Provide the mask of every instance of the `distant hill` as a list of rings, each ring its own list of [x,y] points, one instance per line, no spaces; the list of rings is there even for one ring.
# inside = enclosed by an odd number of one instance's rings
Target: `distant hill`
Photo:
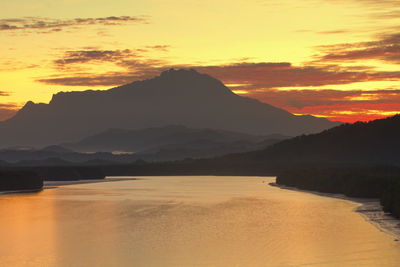
[[[47,165],[67,165],[73,163],[90,163],[101,162],[105,164],[110,163],[130,163],[138,160],[155,161],[180,160],[187,158],[207,158],[232,153],[251,151],[263,148],[287,138],[286,136],[278,135],[258,136],[221,130],[205,129],[194,129],[181,126],[165,126],[167,127],[152,128],[140,130],[134,130],[112,129],[93,136],[88,137],[76,143],[67,143],[59,145],[52,145],[42,149],[26,148],[6,149],[0,150],[0,160],[15,164],[28,166]]]
[[[189,148],[197,145],[205,149],[207,145],[213,147],[220,145],[230,146],[234,142],[245,142],[247,146],[267,140],[265,147],[269,144],[272,144],[270,140],[280,141],[289,137],[281,135],[274,135],[262,136],[246,134],[224,130],[208,129],[199,129],[189,128],[185,126],[172,125],[170,126],[149,128],[139,130],[111,129],[92,136],[87,137],[76,143],[64,143],[59,146],[80,152],[111,152],[118,151],[135,152],[156,151],[165,146],[172,147],[184,147]]]
[[[277,133],[292,136],[305,133],[315,133],[338,124],[321,118],[309,116],[296,116],[286,111],[261,102],[257,100],[236,95],[218,80],[208,75],[201,74],[193,70],[170,70],[164,72],[159,76],[148,80],[138,81],[125,85],[107,90],[97,91],[90,90],[81,92],[62,92],[55,94],[49,104],[28,102],[13,118],[0,123],[0,147],[19,146],[45,146],[67,142],[74,142],[91,135],[110,129],[141,129],[171,125],[182,125],[193,128],[203,128],[220,129],[256,135],[265,135]]]
[[[74,152],[75,151],[66,148],[62,146],[55,145],[51,145],[46,147],[42,149],[40,149],[44,152],[53,152],[61,154],[65,154]]]
[[[323,163],[327,162],[332,163],[369,163],[400,164],[400,114],[392,117],[366,122],[359,122],[352,124],[344,124],[322,132],[318,134],[304,135],[285,140],[259,151],[252,152],[229,156],[237,160],[256,161],[272,162],[299,163]]]
[[[256,137],[245,139],[231,139],[228,137],[224,140],[216,140],[211,138],[195,139],[181,143],[180,142],[162,145],[137,153],[138,156],[148,156],[153,155],[158,161],[172,160],[176,160],[188,158],[210,158],[227,154],[242,152],[252,151],[267,147],[287,138],[287,137],[275,135],[265,136],[263,140],[259,139],[261,137]]]

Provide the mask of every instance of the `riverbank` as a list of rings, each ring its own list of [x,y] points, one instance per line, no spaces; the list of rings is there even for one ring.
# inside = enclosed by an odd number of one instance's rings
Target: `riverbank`
[[[49,189],[56,188],[59,186],[75,185],[80,184],[97,183],[110,182],[125,181],[134,180],[138,180],[138,178],[131,178],[111,177],[107,177],[103,179],[95,179],[81,180],[61,181],[44,181],[44,189]]]
[[[64,186],[82,184],[98,183],[109,182],[125,181],[132,180],[138,180],[138,178],[124,178],[108,177],[110,178],[98,179],[77,180],[63,181],[44,181],[43,186],[43,188],[38,189],[16,190],[12,190],[0,191],[0,195],[13,194],[36,193],[47,189],[52,189],[56,188],[60,186]]]
[[[34,189],[18,190],[14,190],[0,191],[0,195],[12,194],[16,194],[31,193],[35,193],[39,192],[43,190],[42,188],[38,189]]]
[[[342,194],[321,193],[321,192],[299,189],[295,187],[286,186],[273,183],[269,183],[270,187],[271,186],[277,187],[281,189],[290,190],[306,193],[312,194],[320,196],[340,199],[357,203],[358,205],[354,210],[355,212],[360,214],[364,219],[376,227],[381,231],[394,237],[396,241],[400,241],[400,220],[383,211],[383,209],[380,203],[379,199],[373,198],[358,198],[348,197]]]

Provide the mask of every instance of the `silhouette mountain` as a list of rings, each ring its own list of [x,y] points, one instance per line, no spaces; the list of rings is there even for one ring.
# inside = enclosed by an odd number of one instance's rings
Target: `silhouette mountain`
[[[400,115],[395,116],[368,122],[357,122],[353,124],[344,124],[324,131],[318,134],[305,135],[299,136],[279,142],[263,150],[228,156],[236,160],[257,161],[262,161],[268,163],[280,162],[287,164],[296,163],[366,163],[391,164],[398,164],[400,161]]]
[[[272,139],[278,141],[288,138],[287,136],[277,135],[259,136],[223,130],[209,129],[195,129],[177,125],[169,125],[171,126],[157,127],[137,130],[115,129],[111,129],[92,136],[87,137],[75,143],[67,143],[61,144],[62,147],[81,152],[94,152],[98,151],[111,152],[117,151],[136,152],[161,149],[159,148],[165,146],[173,147],[193,144],[193,145],[201,143],[201,147],[207,148],[207,144],[212,146],[212,144],[224,144],[228,146],[234,142],[242,141],[250,144]]]
[[[170,125],[183,125],[194,128],[213,128],[259,135],[264,135],[276,133],[292,136],[300,134],[318,132],[338,124],[321,118],[309,116],[296,116],[286,111],[261,102],[257,100],[236,95],[232,92],[218,80],[208,75],[199,73],[194,70],[169,70],[152,79],[134,82],[129,84],[103,91],[63,92],[55,94],[49,104],[36,104],[30,101],[12,118],[0,123],[0,131],[1,147],[20,145],[31,146],[44,146],[66,142],[72,142],[111,128],[134,129],[140,129]]]

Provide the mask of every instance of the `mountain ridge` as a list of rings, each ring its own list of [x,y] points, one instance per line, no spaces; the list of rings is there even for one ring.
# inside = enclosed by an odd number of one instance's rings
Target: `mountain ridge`
[[[289,137],[276,134],[274,135],[260,136],[223,130],[213,129],[199,129],[191,128],[181,125],[169,125],[162,127],[155,127],[137,130],[119,129],[110,129],[82,139],[75,143],[63,143],[59,146],[79,152],[94,152],[98,151],[109,152],[118,151],[135,152],[139,152],[168,145],[181,145],[201,140],[206,140],[223,144],[228,144],[239,141],[245,141],[251,143],[256,143],[271,139],[282,140]]]
[[[111,129],[93,136],[85,138],[78,143],[53,145],[38,149],[31,147],[19,147],[0,149],[0,161],[16,166],[50,164],[70,165],[75,164],[93,164],[102,160],[104,164],[126,164],[141,160],[153,162],[157,161],[180,160],[187,158],[209,158],[226,154],[249,151],[260,149],[284,139],[288,137],[279,135],[263,136],[255,136],[221,130],[205,129],[194,129],[176,125],[166,126],[166,127],[137,130]]]
[[[194,70],[168,70],[154,78],[135,82],[105,90],[93,90],[65,92],[60,92],[54,95],[48,104],[40,103],[36,104],[30,101],[12,118],[0,123],[0,137],[3,141],[1,147],[20,145],[35,146],[45,146],[59,143],[76,141],[87,136],[95,134],[109,128],[138,129],[157,127],[174,124],[195,128],[209,128],[264,135],[275,133],[293,136],[298,134],[315,132],[332,127],[337,124],[324,119],[307,116],[297,116],[283,110],[257,100],[237,95],[231,91],[220,81],[206,74],[201,74]]]

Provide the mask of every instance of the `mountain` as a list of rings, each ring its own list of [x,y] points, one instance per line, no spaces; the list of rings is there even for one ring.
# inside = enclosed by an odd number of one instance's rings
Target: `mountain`
[[[190,158],[194,159],[205,158],[209,158],[234,153],[247,152],[261,149],[280,141],[281,139],[269,139],[259,142],[254,142],[243,140],[244,141],[226,142],[220,142],[204,139],[202,140],[197,140],[181,144],[173,144],[165,145],[146,151],[142,151],[136,155],[140,156],[144,155],[148,156],[153,155],[155,160],[163,161],[170,160],[180,160]]]
[[[75,143],[65,143],[61,144],[62,147],[81,152],[95,152],[99,151],[112,152],[117,151],[134,152],[138,153],[144,151],[158,150],[164,146],[185,146],[189,147],[189,144],[195,142],[203,142],[202,148],[206,142],[213,147],[217,144],[224,144],[228,147],[232,142],[244,141],[248,143],[255,143],[272,139],[278,141],[288,138],[285,136],[279,135],[259,136],[223,130],[209,129],[195,129],[177,125],[169,125],[171,126],[156,127],[138,130],[116,129],[111,129],[92,136],[87,137]]]
[[[48,146],[42,149],[6,149],[0,150],[0,159],[12,164],[31,166],[46,164],[53,165],[57,163],[60,165],[100,161],[111,163],[130,163],[137,160],[156,161],[179,160],[187,158],[206,158],[218,156],[231,153],[244,152],[260,149],[280,141],[289,137],[279,135],[257,136],[221,130],[205,129],[194,129],[183,126],[168,126],[139,130],[133,130],[113,129],[85,138],[79,142]]]
[[[83,138],[111,128],[120,129],[140,129],[170,125],[183,125],[193,128],[206,128],[221,129],[258,135],[266,135],[276,133],[292,136],[300,134],[318,132],[338,124],[321,118],[309,116],[296,116],[286,111],[261,102],[257,100],[236,95],[218,80],[208,75],[199,73],[194,70],[169,70],[152,79],[134,82],[129,84],[107,90],[97,91],[91,90],[80,92],[61,92],[54,95],[48,104],[28,102],[15,116],[8,120],[0,123],[0,133],[1,147],[16,146],[45,146],[67,142],[74,142]]]
[[[256,161],[262,161],[266,164],[275,162],[294,163],[365,163],[392,164],[400,164],[400,115],[395,116],[368,122],[357,122],[353,124],[344,124],[324,131],[318,134],[304,135],[285,140],[259,151],[252,152],[230,156],[237,160]]]

